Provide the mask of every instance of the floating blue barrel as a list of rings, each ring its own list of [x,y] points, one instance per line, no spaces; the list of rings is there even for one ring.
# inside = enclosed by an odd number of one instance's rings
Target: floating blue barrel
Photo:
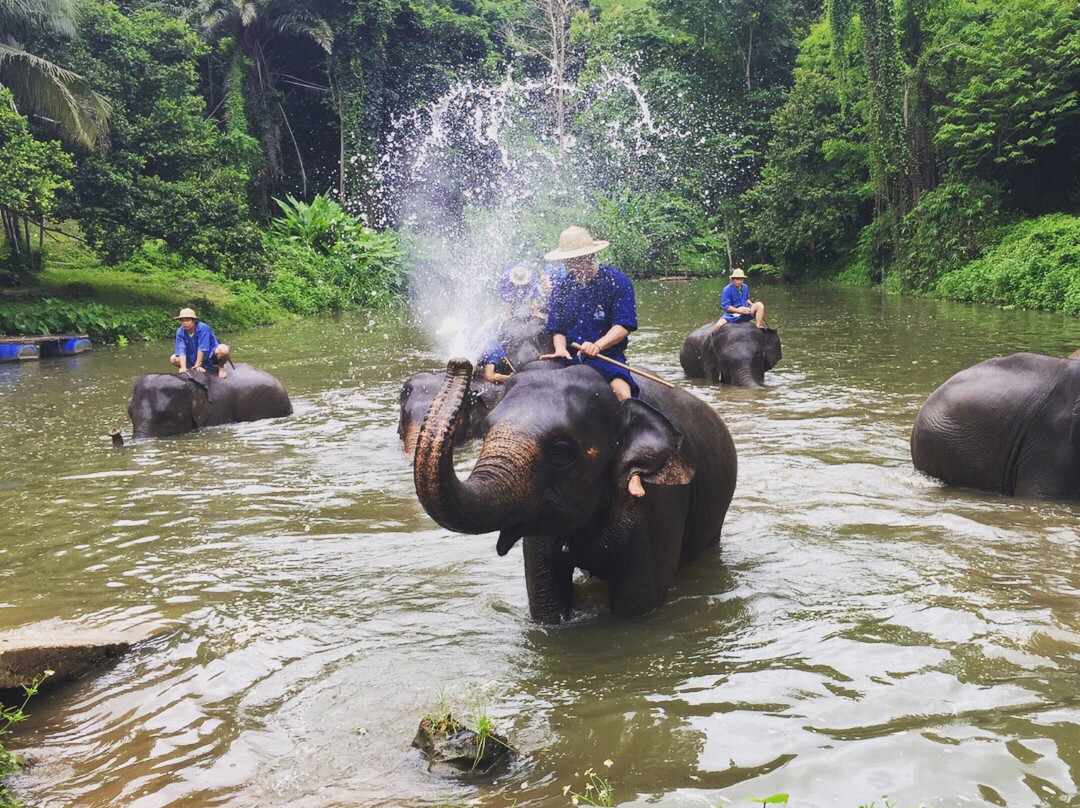
[[[74,355],[86,352],[92,350],[92,345],[89,339],[85,337],[72,337],[65,339],[60,339],[58,346],[58,353],[61,355]]]
[[[12,343],[0,343],[0,362],[5,362],[25,360],[33,360],[39,358],[39,348],[34,344]]]

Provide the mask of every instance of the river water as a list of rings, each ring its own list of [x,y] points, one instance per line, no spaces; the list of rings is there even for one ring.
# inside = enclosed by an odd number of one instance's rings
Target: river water
[[[584,789],[583,769],[598,768],[621,805],[716,806],[785,791],[793,806],[928,805],[1075,806],[1080,795],[1080,504],[1002,498],[944,488],[912,471],[908,443],[911,425],[925,396],[955,372],[987,357],[1027,349],[1065,356],[1080,345],[1080,320],[1060,316],[882,296],[876,292],[812,287],[758,288],[785,355],[758,392],[682,380],[677,356],[683,337],[715,313],[718,282],[638,283],[639,320],[628,356],[704,397],[725,417],[739,451],[739,479],[720,548],[683,570],[664,607],[643,620],[607,615],[602,590],[585,584],[580,618],[559,628],[530,623],[519,548],[499,559],[494,536],[468,537],[444,532],[421,511],[395,430],[398,387],[406,375],[446,362],[408,316],[351,314],[230,335],[234,355],[274,373],[292,393],[296,415],[112,450],[107,428],[124,425],[132,380],[145,370],[167,370],[168,344],[139,345],[0,369],[2,536],[0,540],[0,631],[39,621],[159,632],[112,668],[31,702],[31,718],[7,743],[34,763],[10,785],[31,806],[88,808],[569,805],[562,788]],[[492,717],[523,757],[493,780],[452,780],[430,773],[409,744],[420,718],[442,701]]]

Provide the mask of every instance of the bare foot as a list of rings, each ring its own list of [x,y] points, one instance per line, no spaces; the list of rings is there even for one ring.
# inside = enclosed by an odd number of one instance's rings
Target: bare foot
[[[645,491],[642,485],[640,476],[637,474],[633,474],[630,478],[628,486],[628,490],[631,495],[637,498],[643,497],[645,495]]]
[[[223,366],[219,366],[217,375],[219,379],[224,379],[228,376]]]

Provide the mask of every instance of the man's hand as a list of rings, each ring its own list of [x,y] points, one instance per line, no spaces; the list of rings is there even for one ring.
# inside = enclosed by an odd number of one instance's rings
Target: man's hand
[[[541,355],[539,359],[554,359],[558,358],[573,359],[566,347],[556,347],[553,353]]]
[[[585,342],[579,346],[579,352],[589,357],[595,357],[600,354],[600,350],[601,350],[597,344],[593,342]]]
[[[199,372],[205,373],[206,371],[204,367],[196,365],[190,370],[193,370]]]

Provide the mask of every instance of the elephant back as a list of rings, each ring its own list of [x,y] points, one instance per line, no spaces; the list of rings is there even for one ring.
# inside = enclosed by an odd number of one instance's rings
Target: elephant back
[[[705,324],[694,331],[685,338],[680,354],[680,363],[685,374],[692,378],[701,378],[706,376],[705,357],[710,335],[714,329],[714,324],[710,322]]]

